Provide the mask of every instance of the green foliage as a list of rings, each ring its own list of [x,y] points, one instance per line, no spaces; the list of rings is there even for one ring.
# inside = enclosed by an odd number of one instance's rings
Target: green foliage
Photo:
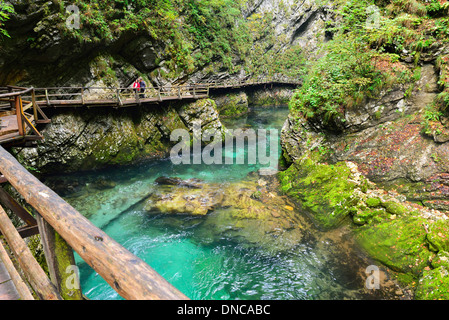
[[[202,69],[206,73],[213,73],[218,71],[237,72],[236,63],[243,65],[249,74],[271,76],[277,73],[298,78],[300,69],[304,62],[298,46],[284,51],[279,50],[286,40],[281,41],[274,36],[271,22],[273,18],[272,13],[260,14],[253,14],[246,19],[242,13],[246,0],[109,0],[105,1],[95,0],[90,1],[74,0],[73,4],[80,8],[80,29],[71,29],[66,26],[67,13],[63,1],[61,4],[58,27],[66,37],[74,37],[81,43],[91,42],[101,44],[108,44],[130,34],[146,36],[157,42],[164,44],[163,49],[159,54],[165,63],[164,67],[169,70],[167,77],[173,78]]]
[[[375,51],[366,48],[365,43],[356,37],[346,34],[337,36],[326,46],[327,54],[315,64],[305,79],[303,86],[295,94],[289,108],[300,111],[304,117],[311,119],[317,118],[321,119],[326,123],[333,123],[338,126],[344,123],[344,110],[360,103],[365,96],[374,96],[380,91],[386,78],[380,71],[376,69],[373,62],[375,58],[379,56]]]
[[[406,89],[406,97],[410,96],[414,88],[414,83],[419,80],[421,75],[419,67],[406,66],[401,61],[405,56],[417,66],[424,52],[434,49],[436,44],[448,42],[449,24],[447,14],[439,16],[435,13],[445,11],[449,6],[435,1],[411,1],[397,0],[371,1],[367,0],[353,1],[339,1],[335,12],[340,16],[339,25],[328,29],[333,35],[333,39],[326,44],[323,49],[324,56],[314,63],[305,77],[304,85],[295,94],[290,104],[290,108],[312,122],[325,125],[327,129],[339,131],[344,127],[345,113],[348,109],[356,107],[366,98],[377,98],[382,90],[388,89],[395,85],[403,85]],[[445,88],[438,98],[437,103],[444,110],[449,104],[449,87],[447,83],[448,57],[440,57],[440,85]],[[372,6],[375,4],[381,6],[376,13]],[[375,27],[369,24],[370,19],[375,19]]]
[[[0,40],[2,36],[10,37],[8,32],[7,31],[4,27],[4,23],[9,19],[9,15],[13,13],[14,13],[14,8],[11,4],[4,1],[5,0],[0,0]]]

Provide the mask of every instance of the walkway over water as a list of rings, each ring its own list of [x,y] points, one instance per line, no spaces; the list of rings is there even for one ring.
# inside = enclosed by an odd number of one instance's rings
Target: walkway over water
[[[301,84],[297,81],[266,79],[262,81],[256,81],[198,83],[179,86],[149,87],[143,92],[130,88],[92,87],[23,88],[14,86],[0,87],[0,145],[16,145],[27,146],[27,143],[44,139],[35,126],[39,124],[51,122],[42,110],[51,107],[55,108],[82,107],[111,107],[116,108],[137,106],[158,103],[166,101],[194,100],[208,98],[213,91],[265,86],[290,86],[295,87]]]
[[[81,288],[76,284],[76,271],[73,250],[88,264],[120,295],[126,299],[187,299],[187,297],[163,278],[145,262],[127,250],[97,227],[19,164],[15,158],[0,145],[0,300],[40,300],[83,299]],[[164,88],[149,88],[144,92],[136,92],[131,88],[25,88],[10,86],[0,89],[0,144],[7,146],[27,146],[27,143],[43,139],[41,133],[36,129],[36,125],[51,122],[42,110],[49,107],[89,107],[98,106],[119,108],[167,101],[200,99],[209,97],[212,90],[226,90],[254,86],[280,85],[296,86],[300,83],[273,81],[262,82],[218,84],[214,83]],[[43,245],[49,277],[33,255],[23,239],[40,233],[40,239]],[[3,188],[6,183],[11,185],[26,203],[25,208]],[[9,216],[16,216],[24,225],[15,228]]]
[[[98,228],[19,164],[15,158],[0,146],[0,170],[2,175],[0,179],[0,249],[0,299],[47,300],[82,300],[83,296],[80,288],[73,250],[88,264],[120,295],[125,299],[142,300],[146,299],[183,300],[188,298],[175,288],[145,262],[130,252]],[[37,261],[23,239],[39,233],[48,268],[49,277]],[[2,185],[7,182],[26,200],[28,209],[23,207],[5,191]],[[14,215],[21,219],[24,225],[16,229],[3,208],[7,208]]]

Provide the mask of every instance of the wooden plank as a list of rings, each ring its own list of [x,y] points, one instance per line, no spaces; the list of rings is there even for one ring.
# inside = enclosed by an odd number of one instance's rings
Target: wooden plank
[[[24,115],[22,114],[23,117],[22,118],[24,121],[37,137],[42,138],[43,138],[41,134],[39,132],[34,126],[30,120]]]
[[[26,238],[39,234],[39,230],[37,225],[33,225],[35,226],[24,226],[17,229],[17,230],[21,237],[25,239]]]
[[[21,219],[29,226],[33,226],[37,225],[37,222],[35,218],[26,210],[19,204],[18,204],[16,200],[9,195],[4,189],[0,187],[0,201],[4,207],[6,207],[9,209]]]
[[[7,241],[10,248],[24,273],[28,281],[42,300],[61,300],[61,298],[55,287],[48,278],[47,276],[33,256],[30,250],[17,231],[1,206],[0,207],[0,230]]]
[[[0,171],[33,208],[35,208],[41,215],[55,230],[80,256],[90,266],[115,290],[124,298],[141,300],[148,299],[172,299],[179,300],[188,298],[161,277],[158,273],[142,260],[131,253],[101,230],[94,225],[53,191],[43,184],[35,177],[24,169],[13,156],[0,146]]]
[[[0,260],[2,260],[6,269],[10,276],[13,284],[19,295],[22,300],[35,300],[29,289],[15,268],[14,265],[10,259],[8,254],[0,240]]]
[[[18,134],[18,132],[14,132],[16,133],[13,133],[3,136],[0,137],[0,144],[5,144],[10,143],[16,141],[24,140],[24,137]]]
[[[17,291],[12,280],[9,280],[2,283],[0,283],[0,300],[18,300],[20,299],[20,295]]]
[[[23,107],[23,112],[24,112],[32,107],[33,107],[33,103],[31,102],[29,103],[24,106]]]
[[[15,100],[16,116],[18,128],[18,131],[19,135],[23,136],[25,135],[24,126],[22,118],[22,108],[20,95],[15,98]]]

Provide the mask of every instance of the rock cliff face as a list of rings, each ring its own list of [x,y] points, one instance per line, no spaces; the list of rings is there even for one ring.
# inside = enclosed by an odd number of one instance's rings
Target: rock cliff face
[[[166,105],[162,107],[158,105],[138,109],[114,110],[95,109],[66,111],[52,116],[52,122],[43,132],[45,141],[35,148],[21,150],[17,155],[18,159],[26,166],[37,169],[43,173],[50,173],[56,171],[71,172],[81,170],[90,170],[113,165],[124,165],[148,158],[159,158],[167,156],[171,148],[177,141],[170,141],[170,135],[174,129],[184,129],[192,133],[195,120],[201,119],[203,128],[215,129],[224,134],[225,130],[219,119],[219,115],[214,101],[209,99],[205,99],[191,103]]]
[[[423,134],[423,123],[425,115],[425,109],[436,97],[438,93],[437,78],[439,77],[433,64],[424,64],[421,70],[421,76],[410,96],[406,97],[406,88],[398,87],[388,92],[383,93],[379,99],[370,99],[359,108],[346,112],[345,133],[338,134],[330,133],[313,126],[305,120],[299,120],[291,116],[285,123],[282,133],[282,143],[285,156],[290,163],[302,158],[310,149],[319,148],[326,148],[329,152],[329,158],[330,162],[351,161],[357,164],[362,174],[374,182],[397,189],[406,195],[409,200],[420,201],[432,208],[448,210],[446,174],[449,170],[449,166],[446,160],[449,154],[449,145],[443,134],[434,137]]]
[[[218,56],[196,69],[179,72],[172,71],[184,69],[169,52],[169,46],[177,39],[157,38],[146,30],[136,30],[132,29],[121,31],[108,38],[98,40],[91,29],[100,27],[95,24],[108,23],[110,18],[105,12],[104,21],[95,16],[95,4],[85,5],[80,1],[75,1],[79,9],[81,38],[70,34],[71,30],[65,27],[69,15],[65,10],[65,5],[59,1],[48,2],[42,1],[15,0],[11,2],[16,10],[5,26],[12,37],[2,39],[0,66],[0,84],[16,84],[39,87],[58,86],[93,86],[101,80],[104,85],[129,86],[138,75],[143,76],[150,85],[159,86],[189,82],[212,81],[228,81],[271,76],[276,73],[278,76],[294,69],[288,67],[294,57],[288,54],[284,56],[285,52],[294,47],[304,52],[305,58],[314,51],[320,42],[325,41],[324,22],[330,15],[326,6],[317,5],[314,1],[266,0],[248,1],[240,7],[240,17],[253,37],[245,41],[245,50],[242,54],[235,48],[228,54],[233,63],[233,68],[226,68]],[[200,48],[194,49],[191,55],[193,60],[202,53]],[[276,56],[276,65],[263,65],[265,61],[271,63]],[[278,66],[281,60],[287,60],[284,66]],[[181,14],[179,20],[188,19]],[[131,12],[139,9],[128,7]],[[184,37],[195,36],[186,33]],[[114,3],[111,7],[118,6]]]
[[[448,170],[449,141],[447,112],[448,98],[447,58],[448,46],[447,39],[434,32],[433,26],[447,20],[448,4],[437,1],[416,1],[404,3],[386,1],[380,13],[384,19],[374,31],[366,29],[355,30],[353,23],[357,18],[356,10],[367,9],[368,2],[351,3],[346,8],[342,29],[348,32],[338,33],[327,48],[328,53],[314,65],[302,88],[295,93],[290,104],[291,112],[283,128],[281,138],[284,159],[288,168],[280,173],[281,190],[305,207],[319,227],[333,228],[346,222],[351,225],[357,241],[374,259],[391,269],[399,281],[415,291],[415,299],[448,299],[447,264],[440,262],[447,257],[447,235],[449,231]],[[427,22],[415,29],[403,23],[406,14],[409,18]],[[345,55],[344,50],[355,40],[364,44],[359,51],[351,50]],[[354,64],[344,64],[361,51],[368,56],[363,64],[363,55],[359,56]],[[412,69],[411,76],[397,77],[392,73],[397,70],[403,70],[401,76]],[[406,31],[410,31],[401,47],[398,41]],[[398,33],[392,30],[399,25],[404,28]],[[415,46],[425,38],[427,44]],[[381,58],[385,51],[390,56]],[[336,61],[341,62],[335,69]]]
[[[126,30],[109,39],[95,40],[91,33],[89,22],[95,5],[86,6],[80,1],[75,2],[80,8],[82,26],[79,32],[87,34],[85,39],[76,38],[63,26],[68,15],[59,1],[48,2],[40,1],[15,0],[11,2],[16,10],[6,26],[12,38],[4,38],[0,47],[0,85],[12,84],[37,87],[60,86],[128,87],[137,76],[143,76],[149,86],[168,86],[190,82],[256,80],[298,69],[306,58],[312,54],[320,42],[325,41],[324,22],[329,16],[328,7],[318,5],[313,1],[297,1],[267,0],[249,1],[241,7],[240,14],[254,34],[253,42],[245,44],[247,52],[244,56],[236,50],[229,54],[235,67],[228,69],[216,58],[196,70],[172,72],[182,68],[166,50],[174,40],[169,37],[156,39],[149,32]],[[109,165],[130,163],[143,158],[162,156],[169,148],[168,138],[171,130],[189,125],[180,110],[193,110],[189,104],[164,107],[150,107],[137,110],[117,111],[91,110],[57,112],[52,117],[52,123],[42,130],[46,140],[36,148],[22,151],[17,155],[26,165],[44,172],[55,170],[71,171],[97,168]],[[287,104],[292,94],[292,89],[276,87],[218,94],[212,97],[217,103],[218,109],[208,101],[205,113],[193,114],[189,117],[209,117],[218,111],[221,116],[233,116],[247,112],[250,105],[260,106]],[[289,76],[298,79],[300,73]]]

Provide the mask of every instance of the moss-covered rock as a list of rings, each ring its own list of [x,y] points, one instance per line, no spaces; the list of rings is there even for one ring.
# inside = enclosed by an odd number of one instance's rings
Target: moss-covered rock
[[[379,198],[375,197],[373,198],[368,198],[366,201],[366,205],[371,208],[375,208],[380,206],[381,204],[381,200]]]
[[[425,270],[420,280],[415,293],[415,299],[420,300],[445,300],[449,299],[449,276],[448,267],[442,266],[435,269],[429,270]]]
[[[248,94],[248,100],[249,104],[260,107],[275,106],[287,105],[291,99],[293,95],[293,90],[289,88],[277,87],[273,87],[275,88],[256,90],[250,91]]]
[[[218,130],[224,137],[225,129],[220,120],[214,100],[205,99],[190,103],[176,104],[168,104],[159,109],[143,106],[138,109],[133,108],[114,110],[101,109],[75,110],[67,110],[52,117],[52,123],[42,130],[45,140],[39,143],[37,147],[22,150],[16,155],[20,162],[26,166],[34,168],[44,173],[59,171],[74,172],[72,171],[98,169],[113,165],[128,165],[143,159],[152,158],[160,158],[167,154],[175,143],[170,141],[170,136],[174,129],[182,129],[192,132],[196,121],[201,121],[202,134],[206,129]]]
[[[225,95],[217,96],[212,97],[216,103],[218,112],[219,112],[220,116],[225,117],[236,117],[248,113],[249,109],[248,108],[248,98],[245,92],[243,91],[236,93],[229,93]]]
[[[429,232],[427,235],[427,240],[429,244],[430,249],[434,251],[449,251],[449,223],[445,220],[439,220],[429,226]]]
[[[425,267],[429,266],[431,259],[435,254],[429,250],[426,239],[427,234],[424,226],[427,220],[416,215],[409,215],[394,219],[385,219],[381,222],[360,227],[356,232],[356,239],[365,250],[374,258],[395,271],[409,274],[416,278],[421,274]]]
[[[436,257],[434,257],[431,263],[432,267],[436,269],[442,266],[446,267],[446,269],[449,269],[449,253],[445,251],[441,251],[437,253]]]
[[[368,210],[359,211],[355,214],[353,216],[353,222],[358,225],[362,225],[373,222],[374,221],[378,221],[386,214],[385,210],[377,209],[366,209]]]
[[[299,202],[306,209],[310,212],[313,219],[320,227],[326,228],[332,228],[336,226],[350,213],[350,209],[358,202],[358,198],[354,196],[354,191],[356,187],[355,183],[349,181],[350,171],[344,162],[333,165],[318,163],[308,156],[305,160],[296,162],[287,170],[279,173],[281,185],[281,191]]]
[[[399,203],[392,201],[386,201],[382,203],[382,206],[385,207],[386,211],[394,215],[402,215],[408,212],[408,209],[404,206]]]

